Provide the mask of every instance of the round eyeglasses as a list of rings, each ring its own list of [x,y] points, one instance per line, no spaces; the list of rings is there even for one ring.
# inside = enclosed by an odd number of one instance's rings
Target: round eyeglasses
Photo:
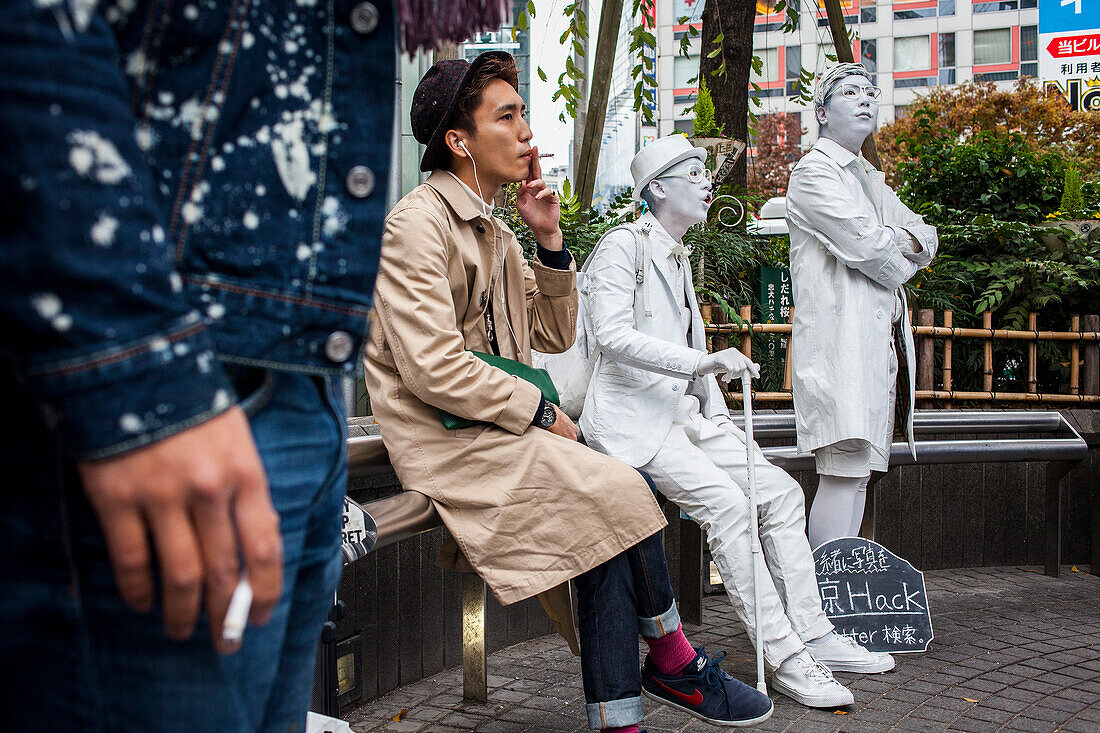
[[[857,99],[861,94],[866,96],[869,100],[878,101],[881,96],[881,89],[876,86],[861,86],[854,84],[847,83],[840,86],[830,92],[829,96],[838,91],[846,98],[851,99]]]
[[[692,184],[698,184],[705,180],[712,181],[713,175],[711,171],[704,166],[699,164],[694,164],[685,171],[677,173],[669,173],[658,176],[658,178],[663,178],[680,177],[687,178]]]

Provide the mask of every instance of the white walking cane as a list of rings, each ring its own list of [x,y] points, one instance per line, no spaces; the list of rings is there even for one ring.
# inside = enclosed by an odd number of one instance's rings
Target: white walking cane
[[[759,529],[756,474],[755,470],[753,428],[751,396],[751,374],[745,373],[742,377],[743,405],[746,441],[751,530],[750,539],[752,562],[752,577],[754,604],[755,645],[757,669],[757,689],[763,694],[767,694],[764,665],[763,646],[760,631],[760,604],[759,573],[763,563]]]

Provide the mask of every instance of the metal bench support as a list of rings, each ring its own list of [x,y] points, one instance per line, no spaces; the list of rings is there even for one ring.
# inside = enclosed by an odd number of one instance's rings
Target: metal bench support
[[[693,520],[680,518],[679,580],[678,605],[679,613],[683,622],[698,625],[702,625],[702,610],[703,590],[702,586],[703,560],[703,531]]]
[[[1061,514],[1062,498],[1062,479],[1074,466],[1077,462],[1065,461],[1050,461],[1046,469],[1045,535],[1044,559],[1045,563],[1044,574],[1053,577],[1058,577],[1060,564],[1062,539]]]
[[[487,702],[487,672],[485,638],[486,588],[484,581],[475,573],[463,573],[462,643],[463,653],[463,695],[465,699]]]

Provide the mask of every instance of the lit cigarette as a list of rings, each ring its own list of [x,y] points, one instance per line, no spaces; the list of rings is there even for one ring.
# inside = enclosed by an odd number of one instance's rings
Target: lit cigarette
[[[240,644],[243,635],[253,598],[253,591],[249,582],[243,575],[232,595],[223,624],[222,635],[223,641],[228,644]]]
[[[554,157],[554,153],[540,153],[538,157],[543,158]]]

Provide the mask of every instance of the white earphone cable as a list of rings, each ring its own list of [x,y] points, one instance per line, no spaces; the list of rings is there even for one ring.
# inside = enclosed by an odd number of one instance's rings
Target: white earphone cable
[[[498,254],[500,262],[499,271],[499,278],[493,278],[498,280],[499,284],[501,309],[504,321],[517,351],[520,352],[520,343],[512,327],[505,302],[503,277],[504,271],[504,261],[503,236],[496,227],[491,206],[485,202],[477,172],[476,161],[464,142],[460,140],[459,145],[469,156],[473,169],[474,178],[482,208],[483,215],[488,218],[494,235],[494,252]]]

